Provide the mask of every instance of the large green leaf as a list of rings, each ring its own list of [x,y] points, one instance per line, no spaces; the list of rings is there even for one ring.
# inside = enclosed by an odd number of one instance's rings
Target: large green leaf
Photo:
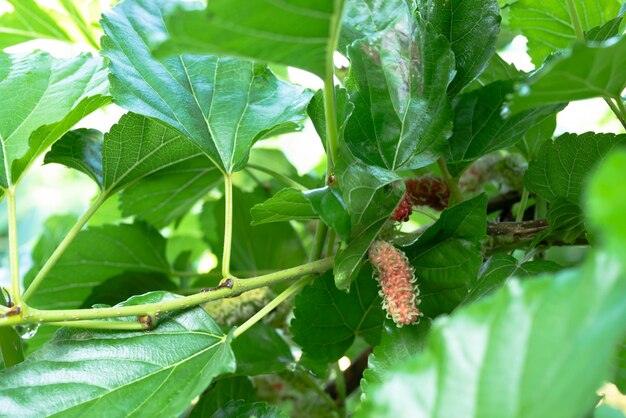
[[[603,251],[595,253],[582,267],[524,282],[513,281],[490,297],[460,309],[449,318],[435,323],[424,352],[397,366],[395,372],[386,376],[385,382],[369,392],[367,405],[363,405],[360,416],[493,417],[512,416],[565,418],[585,415],[597,401],[596,389],[607,376],[615,346],[622,340],[626,318],[626,267],[623,256],[626,245],[626,223],[623,218],[626,177],[623,170],[626,155],[623,151],[607,160],[592,182],[589,213],[595,224],[605,232],[606,244]]]
[[[187,52],[204,54],[213,53],[243,57],[257,61],[271,62],[300,68],[324,77],[327,61],[332,62],[332,56],[337,40],[344,0],[295,0],[288,2],[259,2],[255,0],[240,0],[235,2],[227,0],[212,0],[205,9],[203,2],[179,3],[164,13],[167,29],[166,33],[148,34],[147,39],[155,46],[160,54]]]
[[[137,113],[156,118],[168,124],[196,143],[218,168],[228,173],[242,169],[247,160],[250,149],[255,141],[274,132],[297,128],[311,96],[310,92],[277,79],[268,68],[250,62],[213,56],[180,55],[159,59],[152,55],[144,40],[151,36],[166,36],[162,13],[175,2],[136,0],[126,0],[104,14],[102,22],[106,35],[102,40],[103,53],[109,60],[111,87],[116,103]]]
[[[454,127],[452,136],[449,140],[449,145],[446,156],[451,174],[458,175],[474,161],[488,153],[513,146],[520,140],[528,129],[556,113],[562,106],[556,105],[534,108],[510,117],[503,117],[502,108],[507,97],[513,90],[513,81],[499,81],[458,97],[454,104]]]
[[[464,300],[469,290],[475,285],[482,262],[481,245],[486,236],[486,210],[487,200],[485,195],[481,195],[444,210],[438,220],[420,236],[416,242],[404,249],[415,271],[422,301],[420,308],[424,315],[433,318],[443,313],[449,313]]]
[[[84,54],[68,59],[56,59],[43,52],[36,52],[25,55],[9,55],[0,52],[0,141],[2,146],[0,150],[0,186],[7,187],[17,182],[20,176],[35,159],[40,154],[87,114],[109,102],[106,72],[101,59]],[[14,96],[19,92],[19,100]]]
[[[254,272],[291,267],[299,264],[305,260],[306,256],[301,240],[291,225],[287,223],[275,223],[252,226],[251,208],[261,203],[268,197],[266,193],[258,189],[250,193],[245,193],[236,188],[233,191],[233,235],[231,259],[231,269],[235,271],[244,271],[253,274]],[[200,221],[205,238],[214,253],[221,256],[223,248],[224,222],[224,199],[217,201],[210,201],[205,204],[200,215]]]
[[[327,273],[316,279],[312,284],[308,286],[296,297],[294,316],[290,328],[296,342],[301,346],[307,358],[320,362],[332,362],[338,360],[352,344],[356,336],[362,336],[372,345],[377,343],[379,338],[384,316],[381,306],[381,300],[378,294],[378,286],[376,281],[372,276],[372,269],[363,267],[357,279],[353,282],[349,294],[336,288],[332,273]]]
[[[576,38],[576,34],[568,8],[568,1],[519,0],[510,4],[510,25],[512,29],[520,31],[528,40],[528,52],[534,64],[538,67],[550,53],[568,47]],[[620,6],[618,0],[571,0],[576,10],[582,30],[586,31],[603,24],[617,16]]]
[[[546,142],[541,149],[536,159],[530,162],[528,169],[525,175],[525,184],[528,190],[548,200],[567,199],[574,203],[580,203],[581,194],[583,189],[585,179],[606,155],[617,146],[626,144],[626,135],[602,134],[590,132],[579,135],[573,134],[563,134],[554,141]]]
[[[337,166],[337,179],[346,209],[351,219],[350,235],[347,246],[337,253],[334,262],[335,283],[339,289],[348,290],[351,282],[358,273],[361,262],[371,244],[376,238],[383,227],[389,220],[392,213],[404,195],[404,181],[393,172],[358,162],[351,162],[345,154]]]
[[[161,228],[182,217],[200,200],[207,196],[209,192],[223,181],[221,173],[203,154],[189,160],[180,162],[165,168],[131,185],[124,190],[120,199],[120,208],[124,216],[136,216],[149,222],[155,226]]]
[[[8,0],[14,10],[0,15],[0,50],[13,45],[36,39],[48,39],[64,41],[71,41],[70,37],[62,27],[44,10],[33,0]]]
[[[230,348],[231,336],[224,334],[216,323],[199,307],[187,311],[164,314],[156,329],[150,332],[127,332],[93,331],[70,328],[62,328],[52,341],[30,356],[24,363],[0,373],[0,401],[3,406],[3,414],[24,417],[41,417],[54,415],[61,417],[82,417],[98,415],[110,417],[179,416],[190,406],[192,400],[206,388],[214,377],[235,370],[235,360]],[[159,302],[177,297],[163,291],[130,298],[123,306]]]
[[[449,40],[455,58],[456,74],[448,89],[450,94],[454,95],[476,78],[484,69],[495,50],[500,27],[498,0],[452,0],[448,1],[420,0],[418,4],[418,9],[422,17],[433,25],[438,33],[442,34]]]
[[[513,113],[539,106],[597,97],[614,98],[619,99],[622,92],[626,86],[626,74],[622,70],[626,65],[626,36],[618,40],[612,39],[603,43],[577,43],[569,49],[547,61],[546,64],[519,85],[511,103],[510,108]]]
[[[454,74],[454,58],[447,39],[436,32],[432,25],[418,17],[414,17],[406,4],[399,23],[380,36],[351,45],[348,51],[351,65],[346,87],[354,104],[354,109],[345,127],[345,139],[352,153],[366,163],[394,170],[402,167],[415,168],[427,165],[437,159],[443,151],[446,139],[450,133],[452,115],[450,103],[446,92]]]
[[[33,306],[40,308],[79,308],[95,287],[104,281],[127,271],[139,273],[166,274],[171,270],[165,256],[165,239],[155,230],[144,224],[121,224],[92,227],[80,232],[49,273],[30,300]],[[33,276],[28,276],[25,284],[28,285]]]

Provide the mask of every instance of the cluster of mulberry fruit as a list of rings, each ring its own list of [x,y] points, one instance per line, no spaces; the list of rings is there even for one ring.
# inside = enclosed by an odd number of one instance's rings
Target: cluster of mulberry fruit
[[[405,180],[406,191],[402,200],[392,215],[391,220],[398,222],[404,222],[408,220],[414,206],[427,206],[439,211],[443,210],[448,206],[448,202],[450,195],[450,191],[446,183],[442,178],[429,175],[427,175],[411,179]]]
[[[383,307],[387,313],[387,317],[392,319],[399,327],[419,322],[422,313],[417,307],[421,301],[418,299],[419,293],[413,268],[410,264],[405,254],[388,242],[379,240],[374,242],[369,249],[369,259],[375,271],[380,287],[380,295],[383,299]]]

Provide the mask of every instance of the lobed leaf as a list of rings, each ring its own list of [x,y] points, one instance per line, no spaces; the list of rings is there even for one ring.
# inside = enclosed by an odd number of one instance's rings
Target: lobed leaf
[[[354,107],[345,129],[345,138],[351,152],[365,163],[393,170],[401,168],[418,168],[432,163],[442,152],[451,127],[451,107],[446,91],[454,75],[454,57],[447,40],[436,32],[432,25],[413,15],[407,4],[403,11],[402,19],[391,29],[372,40],[365,40],[351,45],[347,52],[351,62],[350,73],[345,84]]]
[[[18,366],[0,372],[0,401],[3,406],[3,413],[23,417],[41,417],[53,415],[61,417],[84,417],[105,412],[107,417],[178,416],[190,406],[192,400],[204,390],[215,376],[235,370],[235,360],[230,346],[232,337],[223,333],[218,326],[200,307],[181,312],[165,314],[156,329],[150,332],[120,332],[88,330],[73,328],[62,328],[52,340]],[[178,297],[165,292],[155,292],[129,299],[118,306],[154,303]]]
[[[56,59],[45,53],[39,52],[23,55],[10,55],[0,52],[0,108],[4,110],[0,115],[0,141],[2,145],[0,152],[0,186],[6,188],[16,183],[24,172],[35,159],[83,117],[109,102],[107,75],[102,59],[83,54],[70,59]],[[18,101],[15,97],[15,92],[22,92]]]
[[[219,169],[227,173],[242,169],[254,142],[274,132],[297,129],[312,93],[301,88],[278,80],[268,68],[238,59],[204,55],[178,55],[165,58],[154,57],[145,41],[151,37],[165,37],[167,32],[162,15],[181,2],[126,0],[103,15],[102,23],[106,36],[102,39],[103,53],[109,60],[110,76],[112,91],[117,103],[131,111],[161,120],[195,143]]]

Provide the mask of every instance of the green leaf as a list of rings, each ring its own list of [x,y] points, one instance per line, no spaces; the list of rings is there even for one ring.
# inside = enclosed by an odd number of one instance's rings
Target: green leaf
[[[455,95],[482,73],[496,48],[496,42],[500,29],[500,21],[498,0],[452,0],[443,2],[431,0],[419,0],[418,9],[423,19],[431,23],[437,31],[448,39],[455,57],[456,74],[448,89],[450,95]]]
[[[237,376],[220,379],[213,383],[203,395],[190,414],[188,418],[204,418],[208,417],[215,411],[225,408],[230,401],[234,401],[243,400],[247,402],[253,401],[256,397],[256,392],[249,378],[242,376]]]
[[[216,411],[210,418],[248,417],[255,418],[287,418],[287,415],[283,412],[279,410],[277,406],[271,406],[264,402],[247,403],[244,401],[241,400],[237,401],[231,401],[222,408]]]
[[[538,67],[550,53],[567,47],[577,38],[566,1],[550,2],[539,0],[520,0],[509,4],[511,29],[520,31],[528,40],[528,52],[533,62]],[[578,15],[582,31],[586,31],[603,24],[617,16],[620,6],[619,2],[615,0],[605,0],[601,1],[589,0],[572,0]]]
[[[70,42],[71,38],[47,11],[43,9],[33,0],[7,0],[13,8],[13,12],[6,12],[0,16],[0,50],[10,46],[36,39],[49,39]]]
[[[463,304],[468,304],[480,299],[496,290],[509,281],[512,277],[523,278],[531,277],[540,273],[549,272],[558,272],[562,267],[553,262],[545,260],[535,260],[523,262],[505,253],[497,253],[492,256],[483,264],[480,274],[476,283],[464,299]]]
[[[302,88],[278,80],[268,68],[241,60],[211,56],[180,55],[159,59],[152,55],[145,40],[151,36],[162,37],[167,35],[161,14],[175,2],[135,0],[126,0],[105,13],[102,22],[106,35],[102,40],[103,55],[110,59],[110,77],[113,94],[118,104],[140,114],[158,119],[173,127],[195,143],[217,167],[228,173],[242,169],[247,161],[249,152],[254,142],[275,132],[298,128],[311,94]]]
[[[381,300],[378,294],[378,286],[376,281],[372,276],[372,269],[364,267],[352,285],[349,294],[336,288],[332,273],[327,273],[318,278],[297,296],[295,302],[294,318],[291,323],[291,330],[295,342],[301,346],[306,357],[318,362],[332,362],[338,360],[352,344],[356,336],[363,336],[367,342],[373,345],[378,343],[384,316],[381,306]]]
[[[605,377],[614,346],[622,335],[626,321],[626,277],[621,256],[601,254],[579,271],[569,271],[522,283],[513,281],[490,297],[459,310],[446,320],[434,323],[425,351],[398,366],[394,373],[387,375],[385,382],[370,391],[367,404],[363,405],[361,417],[408,416],[448,417],[455,416],[487,418],[509,416],[548,417],[554,418],[580,416],[597,402],[595,391]]]
[[[619,34],[619,28],[621,24],[623,17],[623,9],[622,9],[619,16],[606,22],[606,23],[600,26],[596,26],[585,33],[585,39],[591,41],[595,41],[599,42],[604,41]]]
[[[351,61],[350,74],[345,84],[355,108],[345,128],[346,142],[354,155],[368,164],[395,170],[399,168],[418,168],[432,163],[442,152],[451,127],[451,107],[446,91],[454,75],[454,58],[447,40],[436,32],[433,26],[418,17],[414,18],[407,5],[400,25],[373,40],[360,42],[350,46],[348,54]]]
[[[235,2],[227,0],[212,0],[205,9],[202,2],[178,3],[176,7],[172,7],[164,13],[167,29],[164,33],[150,34],[147,38],[161,55],[185,52],[200,54],[212,53],[243,57],[251,60],[269,62],[301,68],[324,78],[327,63],[332,61],[332,56],[337,40],[344,0],[323,0],[319,1],[299,0],[287,3],[278,2],[259,2],[255,0],[242,0]]]
[[[262,203],[251,207],[252,225],[258,225],[266,223],[287,221],[294,220],[308,220],[317,218],[316,214],[307,198],[301,191],[291,188],[287,188],[281,190],[269,199]]]
[[[231,261],[231,270],[238,271],[254,272],[292,267],[301,263],[306,259],[306,255],[301,240],[291,225],[287,223],[264,224],[255,226],[251,226],[252,218],[249,210],[257,204],[262,203],[269,196],[261,190],[256,190],[251,193],[245,193],[234,187],[233,192],[233,220],[234,218]],[[209,244],[214,254],[221,255],[223,248],[224,218],[224,198],[217,201],[208,201],[203,207],[200,220],[205,239]]]
[[[108,225],[100,227],[91,227],[80,232],[49,273],[30,300],[33,306],[40,308],[79,308],[90,294],[95,286],[126,271],[139,273],[166,274],[171,270],[165,258],[165,239],[156,231],[146,224],[130,224]],[[24,285],[29,284],[32,277],[28,277]]]
[[[522,77],[525,73],[519,70],[512,64],[510,64],[503,60],[498,53],[493,54],[488,62],[486,67],[482,73],[462,91],[466,93],[485,86],[496,81],[516,80]]]
[[[335,186],[327,186],[322,188],[306,191],[305,195],[315,212],[326,225],[337,232],[338,236],[343,240],[348,240],[351,228],[351,220],[340,192]]]
[[[345,6],[339,40],[339,50],[345,54],[349,45],[358,40],[366,38],[370,39],[386,31],[394,26],[402,17],[406,15],[406,0],[347,0]]]
[[[454,104],[455,117],[453,134],[449,141],[446,157],[451,175],[458,175],[474,161],[488,153],[513,146],[520,140],[529,127],[539,123],[551,116],[564,106],[558,105],[546,106],[529,110],[507,118],[502,115],[502,108],[507,97],[513,90],[513,84],[510,80],[493,83],[480,89],[459,96]]]
[[[621,93],[626,87],[626,74],[619,69],[626,67],[626,36],[618,40],[612,39],[602,43],[577,43],[562,53],[551,58],[543,66],[517,87],[517,91],[511,100],[510,110],[514,113],[527,109],[539,106],[597,97],[614,98],[619,99]]]
[[[54,415],[62,417],[92,416],[105,413],[107,417],[179,416],[188,408],[194,398],[202,393],[215,376],[234,371],[235,361],[230,346],[231,336],[223,334],[218,325],[200,307],[183,312],[167,313],[162,317],[157,328],[150,332],[127,332],[93,331],[71,328],[62,328],[54,339],[19,365],[0,373],[0,400],[3,406],[3,413],[23,417],[37,417]],[[178,297],[164,292],[156,292],[131,298],[120,306],[159,302]]]
[[[223,181],[222,174],[203,154],[191,159],[174,164],[160,170],[132,184],[121,193],[120,206],[123,216],[136,216],[147,221],[158,228],[164,227],[181,218],[200,200]]]
[[[361,262],[368,249],[390,217],[404,195],[404,181],[393,172],[349,160],[346,155],[336,164],[337,179],[345,205],[351,219],[351,231],[347,246],[338,252],[334,261],[334,267],[335,283],[339,289],[347,290],[358,273]]]
[[[56,59],[43,52],[36,52],[25,55],[10,55],[0,52],[0,108],[4,110],[0,115],[0,141],[2,145],[0,152],[0,186],[7,187],[17,182],[22,174],[36,158],[82,118],[110,101],[106,95],[108,91],[108,85],[102,59],[85,54],[69,59]],[[15,97],[16,92],[21,92],[18,101]]]
[[[251,376],[277,373],[286,370],[288,366],[294,362],[289,346],[286,342],[277,332],[274,328],[263,323],[259,323],[245,332],[234,341],[232,346],[237,362],[237,369],[236,374],[244,376]]]
[[[398,327],[392,321],[386,321],[382,330],[380,344],[374,348],[373,352],[368,358],[368,368],[364,371],[361,383],[361,387],[366,397],[371,385],[378,385],[385,381],[387,374],[398,364],[405,361],[417,353],[421,352],[425,346],[427,334],[431,326],[431,321],[427,318],[421,320],[417,325]]]
[[[102,161],[103,133],[94,129],[87,129],[83,128],[68,132],[58,141],[54,144],[50,150],[45,156],[44,164],[55,163],[64,165],[82,172],[90,177],[101,188],[103,183]]]
[[[443,211],[439,219],[419,237],[417,241],[404,249],[411,264],[414,268],[420,291],[421,304],[419,309],[427,316],[433,318],[441,314],[451,312],[462,302],[471,288],[475,285],[482,262],[481,245],[486,237],[486,213],[487,197],[482,194],[472,199],[465,201]]]
[[[556,128],[556,113],[544,119],[543,121],[534,125],[527,130],[520,141],[516,144],[516,148],[520,151],[527,161],[530,161],[534,159],[538,156],[542,146],[546,143],[552,140],[552,137]]]
[[[536,159],[530,162],[528,169],[525,175],[525,184],[528,190],[550,201],[561,198],[579,204],[585,179],[607,154],[616,147],[626,143],[626,135],[602,134],[590,132],[579,135],[573,134],[563,134],[554,141],[544,143]]]

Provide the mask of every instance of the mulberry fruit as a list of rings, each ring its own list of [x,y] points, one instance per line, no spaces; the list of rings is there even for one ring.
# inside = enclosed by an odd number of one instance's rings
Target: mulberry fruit
[[[369,250],[369,259],[375,270],[380,287],[380,295],[383,299],[383,307],[387,313],[387,317],[392,319],[398,327],[417,323],[423,314],[416,306],[421,302],[418,298],[419,293],[413,268],[410,264],[405,254],[390,243],[385,241],[374,241]]]

